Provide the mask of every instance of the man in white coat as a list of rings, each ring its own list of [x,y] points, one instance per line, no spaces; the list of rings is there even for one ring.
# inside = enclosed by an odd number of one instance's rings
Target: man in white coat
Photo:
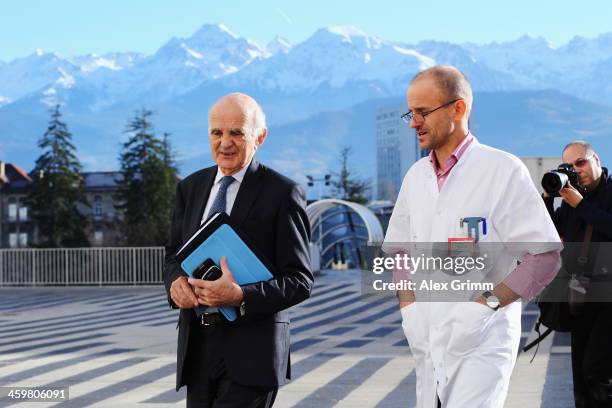
[[[475,293],[469,302],[431,302],[415,300],[413,292],[405,291],[398,292],[404,331],[415,359],[417,382],[417,408],[502,408],[506,397],[510,377],[517,355],[521,333],[521,303],[519,299],[530,299],[554,278],[559,268],[561,243],[553,224],[525,166],[513,155],[481,144],[469,131],[468,122],[472,104],[472,90],[467,77],[456,68],[449,66],[434,66],[416,75],[407,92],[408,112],[401,118],[414,129],[421,149],[431,149],[431,154],[415,163],[406,174],[390,221],[383,248],[388,252],[409,243],[447,243],[459,239],[473,239],[476,232],[476,241],[510,244],[523,249],[513,257],[503,256],[496,262],[492,280],[495,285],[494,290]],[[468,217],[475,219],[478,227],[478,219],[487,221],[486,236],[463,226]]]

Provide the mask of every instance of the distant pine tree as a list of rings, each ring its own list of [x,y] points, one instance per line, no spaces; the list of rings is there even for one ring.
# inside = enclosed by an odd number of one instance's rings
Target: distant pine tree
[[[130,135],[128,141],[122,145],[122,150],[119,157],[121,177],[118,181],[119,189],[116,197],[118,202],[116,208],[122,213],[122,220],[120,226],[125,244],[129,246],[156,246],[165,244],[169,231],[177,180],[177,169],[173,152],[169,140],[169,134],[165,133],[162,139],[156,136],[150,119],[153,114],[151,110],[142,109],[129,121],[126,132]]]
[[[340,198],[347,201],[355,202],[361,204],[365,204],[369,201],[370,181],[359,178],[353,170],[349,168],[348,160],[351,154],[351,148],[347,146],[341,150],[339,158],[340,169],[340,173],[334,173],[335,179],[332,183],[336,197]]]
[[[44,151],[36,161],[35,167],[32,172],[33,183],[26,199],[32,218],[36,223],[38,227],[36,246],[45,247],[71,247],[90,246],[86,234],[87,219],[79,210],[78,206],[89,206],[85,196],[85,184],[81,174],[81,165],[76,155],[76,149],[72,142],[72,136],[62,118],[59,104],[50,110],[51,118],[47,130],[37,144]]]

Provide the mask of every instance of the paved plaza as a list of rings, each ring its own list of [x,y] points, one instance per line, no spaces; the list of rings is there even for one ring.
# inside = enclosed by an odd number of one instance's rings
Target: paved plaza
[[[177,311],[168,308],[163,287],[0,288],[0,386],[35,387],[45,389],[69,386],[69,400],[62,403],[13,403],[13,407],[86,407],[152,407],[185,406],[185,392],[174,392]],[[275,407],[369,407],[386,408],[413,407],[415,382],[414,364],[401,329],[401,318],[395,301],[379,299],[366,302],[362,300],[358,277],[351,273],[330,271],[317,276],[313,297],[291,310],[293,381],[280,389]],[[573,408],[569,340],[566,334],[556,334],[544,340],[532,364],[533,351],[519,355],[506,404],[506,408]],[[523,343],[534,336],[532,330],[539,311],[530,303],[523,311]]]

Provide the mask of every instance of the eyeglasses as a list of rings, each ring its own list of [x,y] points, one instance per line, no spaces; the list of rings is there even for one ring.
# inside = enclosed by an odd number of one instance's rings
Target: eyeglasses
[[[462,99],[461,97],[457,99],[453,100],[442,105],[434,109],[427,111],[422,112],[418,112],[409,111],[401,116],[401,118],[406,124],[410,124],[410,123],[414,117],[415,120],[422,121],[426,118],[425,117],[438,110],[448,106]]]
[[[585,166],[593,156],[594,155],[591,155],[584,158],[580,158],[575,161],[573,162],[575,163],[568,163],[566,164],[571,165],[575,167],[576,168],[580,168]]]

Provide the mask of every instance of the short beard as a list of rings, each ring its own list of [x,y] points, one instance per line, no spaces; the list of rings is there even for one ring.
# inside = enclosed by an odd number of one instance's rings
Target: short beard
[[[446,143],[447,143],[451,136],[451,132],[447,132],[444,134],[439,133],[441,132],[435,132],[435,137],[430,137],[430,144],[429,149],[433,150],[437,150],[438,149]],[[431,130],[430,132],[429,130],[430,136],[432,136]]]

